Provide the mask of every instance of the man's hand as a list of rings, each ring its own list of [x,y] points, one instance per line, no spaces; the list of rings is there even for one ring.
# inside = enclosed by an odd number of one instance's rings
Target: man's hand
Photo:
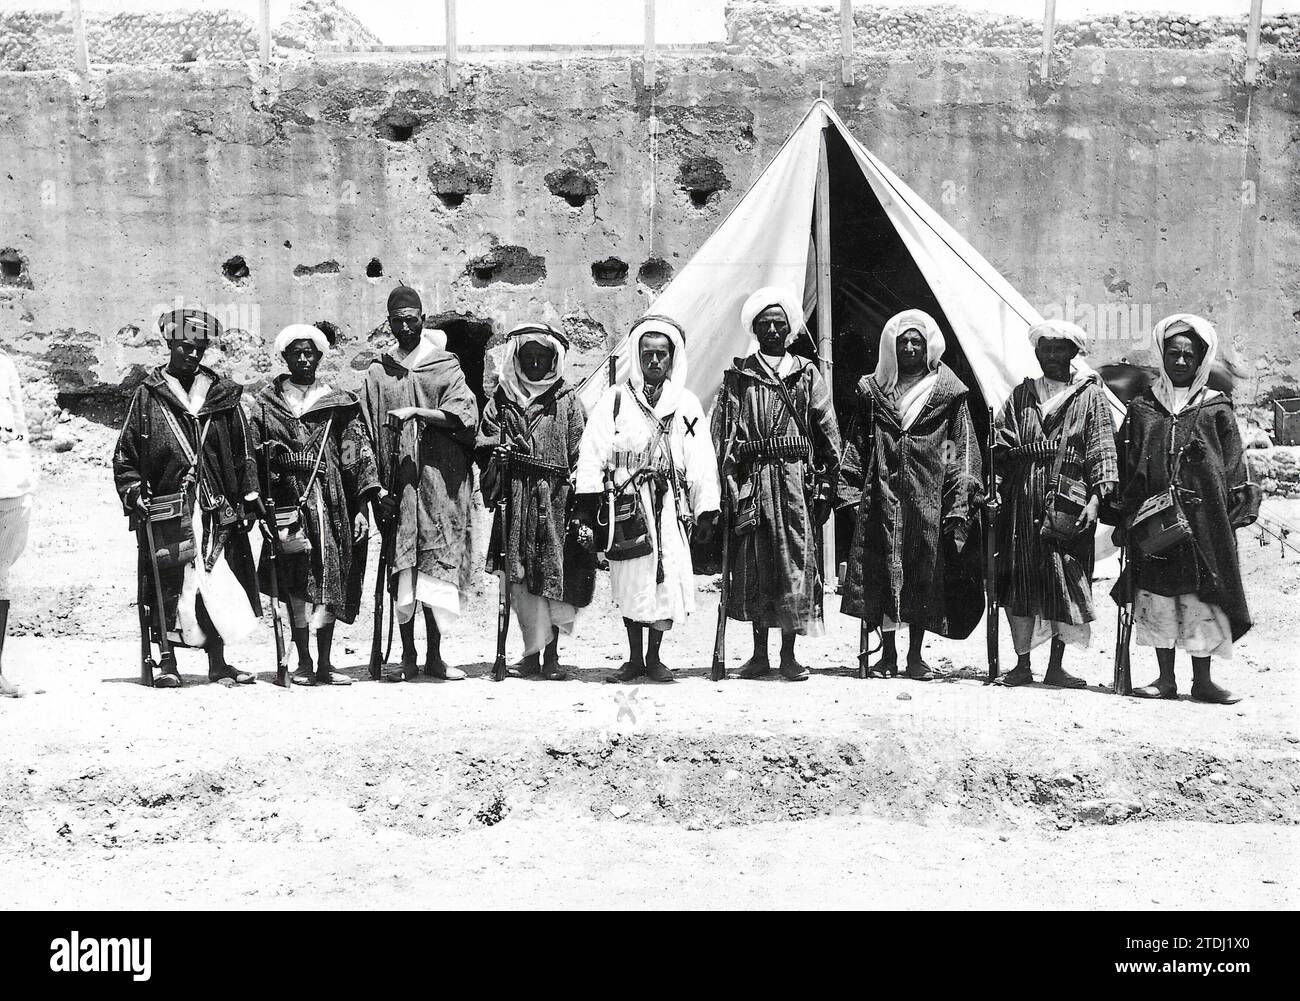
[[[509,462],[511,454],[511,450],[507,444],[499,444],[493,450],[493,456],[499,466],[503,467]]]
[[[391,524],[396,517],[399,509],[396,497],[390,493],[385,493],[381,496],[377,497],[373,504],[376,517],[380,524],[384,526]]]
[[[1076,529],[1084,533],[1092,530],[1097,525],[1100,500],[1095,493],[1090,499],[1077,519],[1075,525]]]
[[[367,539],[369,534],[369,521],[364,511],[357,513],[354,519],[354,523],[353,530],[355,543],[360,543]]]
[[[409,406],[391,409],[387,414],[390,419],[394,418],[399,421],[404,422],[417,416],[422,412],[422,408],[415,406]]]
[[[142,491],[138,496],[135,502],[135,510],[144,518],[148,518],[150,511],[150,502],[148,497]]]
[[[955,517],[946,519],[943,526],[943,531],[946,537],[951,539],[955,552],[961,553],[966,545],[968,530],[968,524],[964,519]]]
[[[702,544],[710,544],[716,535],[719,512],[715,510],[702,513],[696,523],[695,534],[695,539]]]

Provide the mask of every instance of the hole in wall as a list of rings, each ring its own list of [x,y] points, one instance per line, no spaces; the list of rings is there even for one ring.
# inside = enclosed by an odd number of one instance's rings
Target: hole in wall
[[[250,276],[250,270],[244,258],[236,254],[224,262],[222,266],[222,272],[227,281],[237,285],[245,284]]]
[[[660,258],[651,258],[644,262],[638,270],[637,279],[641,284],[653,290],[657,291],[666,285],[671,279],[673,275],[672,265]]]
[[[403,110],[391,110],[384,113],[378,120],[378,135],[382,138],[391,142],[405,142],[410,140],[422,123],[419,117],[411,112]]]
[[[366,274],[367,278],[378,278],[383,277],[383,266],[381,261],[377,258],[372,258],[366,266]]]
[[[27,258],[14,248],[0,249],[0,285],[13,287],[32,288],[33,286],[28,269]]]
[[[561,198],[572,207],[581,208],[589,198],[597,195],[598,187],[593,177],[573,168],[560,168],[547,174],[544,179],[548,189],[555,196]]]
[[[610,257],[602,261],[594,262],[591,266],[592,277],[597,286],[607,287],[625,285],[630,267],[627,263],[615,257]]]
[[[294,277],[299,278],[322,274],[338,274],[341,270],[341,265],[335,260],[329,260],[310,266],[302,265],[296,266],[293,273]]]
[[[470,261],[466,268],[474,286],[481,287],[497,283],[528,285],[545,278],[547,273],[545,258],[531,253],[525,248],[517,246],[497,246],[487,253]]]
[[[719,161],[712,157],[704,156],[695,156],[683,160],[680,166],[677,179],[679,188],[687,194],[690,203],[693,208],[702,209],[719,200],[719,193],[730,188],[731,183]]]
[[[493,169],[491,165],[480,165],[468,163],[454,162],[452,163],[431,165],[427,170],[427,175],[433,187],[436,196],[444,207],[453,209],[461,207],[469,195],[485,194],[491,191]]]
[[[456,355],[459,361],[467,383],[476,396],[481,411],[486,401],[484,381],[486,352],[488,343],[493,333],[493,326],[490,320],[469,313],[453,312],[444,312],[426,318],[426,328],[442,329],[447,334],[447,350]]]
[[[341,330],[338,325],[328,320],[318,320],[313,325],[323,333],[331,346],[337,346],[341,338]]]

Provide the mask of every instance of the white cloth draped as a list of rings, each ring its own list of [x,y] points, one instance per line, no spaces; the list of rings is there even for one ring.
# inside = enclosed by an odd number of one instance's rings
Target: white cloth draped
[[[611,590],[622,615],[635,621],[653,623],[662,629],[686,618],[695,607],[695,584],[687,534],[680,521],[677,497],[670,489],[663,502],[661,539],[652,514],[651,485],[645,484],[639,492],[654,549],[648,556],[610,563]],[[683,483],[690,514],[696,517],[720,507],[716,457],[700,403],[692,393],[670,380],[653,410],[656,419],[673,415],[666,442]],[[576,492],[597,494],[603,490],[605,470],[613,465],[614,451],[639,451],[648,448],[654,431],[632,392],[620,387],[609,388],[589,416],[582,440],[576,472]],[[662,546],[665,581],[656,583],[657,557]],[[616,484],[626,483],[631,471],[618,466],[613,473]],[[616,423],[614,416],[614,399],[623,394]]]
[[[1174,314],[1159,321],[1152,330],[1152,350],[1159,370],[1158,377],[1152,388],[1155,396],[1171,415],[1176,415],[1191,404],[1205,402],[1219,395],[1218,391],[1206,389],[1212,365],[1218,353],[1218,337],[1214,328],[1207,320],[1192,314]],[[1181,389],[1174,386],[1163,365],[1164,342],[1175,335],[1192,333],[1205,344],[1205,353],[1190,385]]]

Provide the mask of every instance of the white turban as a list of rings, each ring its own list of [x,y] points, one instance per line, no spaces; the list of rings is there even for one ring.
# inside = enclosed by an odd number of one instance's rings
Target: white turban
[[[907,330],[916,330],[924,336],[927,344],[927,372],[937,371],[946,346],[942,332],[934,319],[927,313],[918,309],[909,309],[896,314],[886,322],[880,337],[878,359],[873,378],[884,393],[892,392],[897,383],[898,371],[896,341]]]
[[[677,322],[667,317],[658,315],[646,315],[634,324],[625,343],[627,356],[630,360],[629,384],[638,392],[644,387],[644,378],[640,362],[640,340],[649,333],[667,336],[672,346],[672,356],[666,381],[672,385],[683,386],[687,377],[688,363],[683,330]]]
[[[282,355],[295,340],[311,340],[322,354],[328,353],[330,346],[327,336],[318,328],[308,324],[291,324],[283,329],[275,338],[274,346],[276,354]]]
[[[1041,321],[1031,326],[1028,332],[1031,347],[1036,347],[1040,340],[1047,339],[1059,339],[1068,340],[1075,344],[1078,349],[1078,354],[1083,356],[1087,353],[1086,349],[1087,333],[1078,325],[1068,321],[1054,318]]]
[[[1217,355],[1218,345],[1217,333],[1212,325],[1204,318],[1191,314],[1174,314],[1159,321],[1152,330],[1152,344],[1158,371],[1158,379],[1152,388],[1156,396],[1171,414],[1177,414],[1180,409],[1175,402],[1175,388],[1163,365],[1163,354],[1165,343],[1169,338],[1179,334],[1191,334],[1203,342],[1206,349],[1187,392],[1183,406],[1190,404],[1207,384],[1212,365]]]
[[[499,361],[500,385],[509,399],[521,407],[526,406],[530,400],[542,395],[563,377],[568,342],[564,335],[548,324],[533,322],[526,322],[513,327],[508,333]],[[539,381],[531,381],[524,377],[518,362],[518,350],[528,343],[540,343],[553,351],[554,359],[550,372]]]
[[[777,306],[784,312],[790,329],[786,341],[787,346],[805,329],[805,319],[801,301],[789,287],[777,286],[769,286],[760,289],[749,296],[742,305],[740,314],[742,329],[745,336],[754,339],[753,322],[768,307]]]

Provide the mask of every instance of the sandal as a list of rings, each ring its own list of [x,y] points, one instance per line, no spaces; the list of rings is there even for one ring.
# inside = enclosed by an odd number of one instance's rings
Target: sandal
[[[255,676],[251,673],[238,670],[228,665],[223,669],[215,671],[209,669],[208,678],[210,683],[216,683],[228,688],[238,685],[246,685],[253,684],[256,680]]]
[[[1131,696],[1146,699],[1158,699],[1177,700],[1178,694],[1176,683],[1163,688],[1158,681],[1150,684],[1132,689]]]
[[[312,668],[300,668],[290,674],[290,680],[294,685],[307,686],[312,686],[316,684],[316,678]]]
[[[315,672],[314,679],[314,684],[320,686],[348,686],[353,683],[353,679],[347,675],[334,672],[330,669],[319,669]]]

